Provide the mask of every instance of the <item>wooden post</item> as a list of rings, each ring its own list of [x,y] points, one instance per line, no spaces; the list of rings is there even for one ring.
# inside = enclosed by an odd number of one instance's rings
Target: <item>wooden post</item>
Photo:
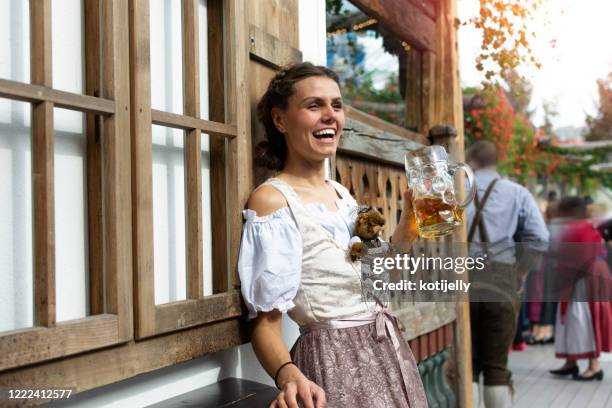
[[[203,269],[202,206],[201,133],[200,129],[185,130],[184,156],[185,160],[185,185],[187,208],[186,243],[187,265],[187,299],[200,299],[203,295]],[[200,79],[198,5],[197,0],[183,0],[183,74],[184,114],[196,118],[200,118]]]
[[[449,366],[449,368],[455,372],[451,375],[456,377],[458,403],[460,407],[471,407],[473,403],[472,388],[471,335],[471,329],[469,309],[469,299],[466,294],[460,294],[456,308],[457,318],[455,322],[454,344],[455,352],[455,367]],[[452,146],[457,143],[458,133],[456,128],[450,125],[437,125],[430,128],[429,137],[433,145],[441,145],[450,153]],[[456,243],[466,242],[466,229],[465,225],[451,237],[446,238],[449,244]],[[455,255],[462,256],[467,256],[467,247],[462,249]],[[468,280],[467,272],[459,277],[465,281]],[[459,191],[464,194],[462,184]]]
[[[53,102],[45,101],[32,106],[32,187],[34,243],[33,247],[34,269],[34,324],[49,327],[55,325],[56,315],[55,282],[54,177],[53,106]],[[30,1],[31,29],[31,84],[52,87],[51,6],[50,0]]]
[[[228,186],[229,236],[229,269],[221,281],[215,274],[214,282],[215,289],[221,291],[230,287],[239,287],[239,279],[237,271],[238,255],[242,225],[242,219],[241,212],[248,199],[253,182],[252,169],[250,134],[251,124],[251,116],[249,90],[249,58],[247,42],[248,38],[247,32],[248,28],[247,4],[246,0],[231,0],[226,3],[226,22],[228,29],[228,36],[230,53],[227,65],[229,67],[228,78],[235,85],[227,96],[227,104],[236,108],[227,113],[226,122],[237,126],[237,136],[228,141],[227,150],[228,165],[227,169],[229,178],[233,182]]]
[[[132,106],[131,113],[132,189],[134,204],[133,216],[134,242],[134,261],[135,277],[134,281],[136,329],[137,338],[145,337],[154,333],[155,310],[153,249],[152,144],[152,131],[150,53],[149,33],[150,29],[149,0],[130,0],[129,5],[130,76],[131,102]]]
[[[130,176],[131,156],[129,139],[130,129],[130,86],[128,65],[129,49],[127,41],[129,37],[128,20],[128,0],[102,1],[101,16],[102,40],[103,44],[101,52],[102,68],[102,84],[101,89],[102,97],[115,101],[115,113],[104,120],[102,147],[104,153],[103,168],[103,190],[105,194],[103,207],[104,243],[104,266],[106,277],[106,313],[119,315],[118,338],[122,341],[133,339],[132,266],[132,208]]]
[[[422,112],[423,106],[422,88],[423,70],[422,52],[415,49],[410,49],[405,57],[407,61],[406,74],[406,123],[408,128],[418,133],[422,128],[422,120],[423,116]]]
[[[439,145],[444,146],[448,153],[451,142],[457,137],[457,130],[451,125],[434,125],[429,131],[429,138],[432,145]]]
[[[103,244],[103,243],[102,170],[102,138],[101,133],[102,125],[101,116],[89,112],[86,116],[87,159],[87,199],[89,282],[90,315],[103,314],[105,309],[104,300]],[[99,0],[84,1],[84,9],[85,25],[88,29],[84,30],[85,44],[85,84],[86,94],[95,97],[100,97],[101,93],[100,46],[100,5]]]

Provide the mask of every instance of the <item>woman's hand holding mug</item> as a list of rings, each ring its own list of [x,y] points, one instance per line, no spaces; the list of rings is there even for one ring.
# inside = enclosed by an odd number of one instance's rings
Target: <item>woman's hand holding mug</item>
[[[414,213],[412,206],[413,192],[411,188],[408,188],[403,195],[403,207],[398,224],[393,234],[391,241],[393,244],[402,245],[411,244],[418,236],[418,230]]]

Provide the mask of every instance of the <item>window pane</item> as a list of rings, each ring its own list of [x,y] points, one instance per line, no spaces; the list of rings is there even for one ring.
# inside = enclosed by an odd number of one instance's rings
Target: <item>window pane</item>
[[[212,253],[212,244],[211,211],[211,196],[210,173],[210,138],[208,134],[201,134],[201,161],[202,183],[202,218],[203,226],[202,230],[203,234],[203,258],[204,277],[203,282],[204,288],[204,296],[213,295]]]
[[[186,299],[186,251],[185,240],[186,232],[184,148],[184,131],[153,125],[153,206],[154,228],[154,268],[155,290],[155,304],[161,304]]]
[[[205,119],[209,119],[209,97],[208,56],[208,25],[207,4],[207,0],[199,0],[199,46],[200,68],[200,90],[201,118]],[[218,103],[223,103],[223,101],[218,101]]]
[[[327,11],[327,66],[336,71],[340,78],[343,97],[347,103],[364,112],[401,126],[405,126],[405,88],[406,56],[409,46],[396,38],[374,19],[365,14],[348,1],[344,0],[338,14],[329,7]]]
[[[83,9],[82,0],[51,1],[52,19],[52,62],[53,88],[81,94],[84,93],[83,78],[84,74],[83,29]]]
[[[57,321],[62,321],[86,317],[89,311],[88,286],[88,251],[86,162],[86,139],[84,133],[84,114],[64,109],[54,108],[54,169],[56,280],[56,305]]]
[[[30,56],[29,5],[27,1],[19,0],[0,0],[0,30],[0,78],[8,79],[23,82],[30,82]]]
[[[0,283],[0,331],[5,331],[33,326],[33,284],[32,249],[32,196],[31,173],[31,104],[0,99]]]
[[[151,86],[152,108],[154,109],[176,113],[183,113],[183,93],[182,78],[183,74],[182,37],[182,16],[181,1],[171,0],[150,0],[150,45],[151,67]]]

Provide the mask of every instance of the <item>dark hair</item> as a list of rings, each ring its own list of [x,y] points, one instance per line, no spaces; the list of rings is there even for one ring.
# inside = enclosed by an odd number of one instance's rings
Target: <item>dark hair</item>
[[[295,92],[295,84],[300,81],[309,77],[318,76],[330,78],[340,85],[338,75],[329,68],[322,66],[316,66],[309,62],[302,62],[286,66],[279,71],[270,82],[266,91],[257,105],[257,118],[264,127],[266,139],[257,145],[255,163],[259,166],[265,167],[271,170],[280,170],[284,167],[287,157],[287,147],[285,136],[276,127],[272,118],[272,108],[286,109],[288,105],[288,100]]]
[[[559,202],[558,207],[558,211],[559,215],[565,217],[569,216],[584,217],[586,216],[586,204],[583,198],[576,196],[570,196],[562,198]]]
[[[471,165],[477,168],[480,168],[497,165],[499,158],[499,153],[497,145],[490,141],[484,140],[480,140],[471,145],[468,150],[466,157],[466,161]]]

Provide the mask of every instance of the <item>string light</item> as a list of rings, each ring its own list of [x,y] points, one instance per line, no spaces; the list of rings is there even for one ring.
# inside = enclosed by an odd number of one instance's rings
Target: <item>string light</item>
[[[370,26],[377,24],[379,22],[375,19],[372,18],[357,24],[353,25],[352,30],[353,31],[359,31],[364,29]],[[326,33],[329,37],[331,35],[344,34],[348,32],[347,28],[342,28],[331,32]]]
[[[347,30],[346,28],[342,28],[332,32],[328,32],[327,35],[330,36],[330,35],[343,34],[347,32]]]
[[[354,25],[353,28],[354,31],[358,31],[375,24],[377,24],[377,20],[372,18],[373,19],[370,19],[360,23]]]
[[[372,18],[356,24],[352,26],[352,31],[360,31],[366,28],[378,23],[377,19]],[[348,32],[347,28],[341,28],[334,31],[327,33],[327,36],[337,35],[340,34],[344,34]],[[410,45],[404,41],[402,41],[401,44],[405,51],[410,51],[411,49]]]

